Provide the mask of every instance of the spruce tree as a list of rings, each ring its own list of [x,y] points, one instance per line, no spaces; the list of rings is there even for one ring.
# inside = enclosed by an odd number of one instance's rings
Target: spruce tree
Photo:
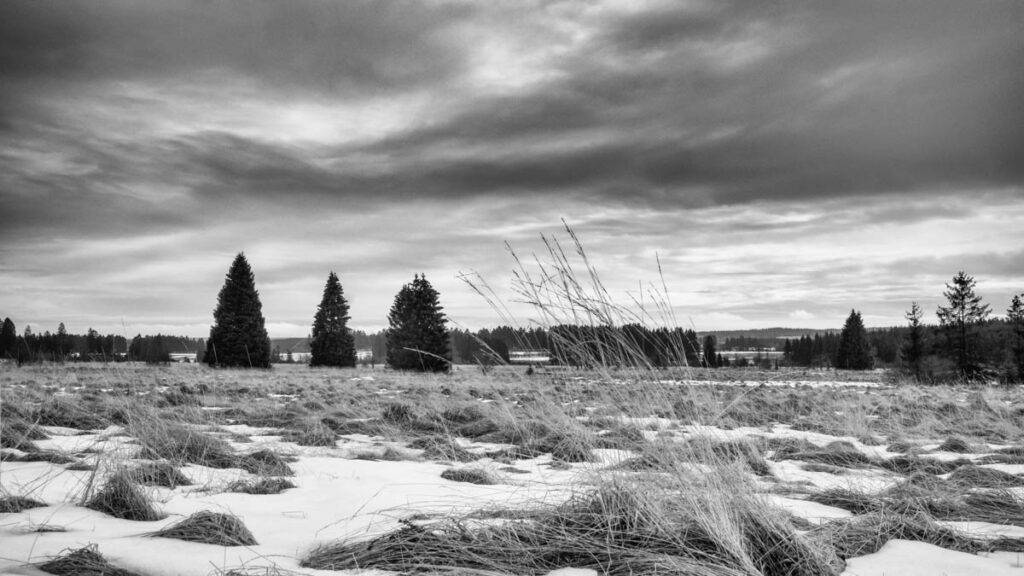
[[[836,367],[841,369],[862,370],[870,369],[872,365],[872,359],[866,331],[860,313],[852,309],[850,314],[845,323],[840,336],[836,357]]]
[[[1013,296],[1010,307],[1007,310],[1007,318],[1013,330],[1013,345],[1012,350],[1017,381],[1024,381],[1024,293]]]
[[[206,346],[205,361],[211,366],[268,368],[270,364],[270,343],[267,333],[261,305],[252,270],[243,253],[238,253],[229,270],[225,282],[220,292],[214,314],[214,322]]]
[[[901,358],[910,368],[914,375],[915,379],[919,381],[921,377],[921,364],[924,354],[924,330],[921,322],[923,315],[920,307],[917,302],[912,302],[912,306],[905,316],[909,323],[909,330],[907,334],[907,338],[901,349]]]
[[[322,300],[315,315],[312,331],[310,366],[353,367],[357,364],[353,333],[347,326],[349,306],[344,296],[342,287],[336,274],[332,271],[329,275],[324,290]]]
[[[947,343],[950,352],[954,355],[958,371],[965,376],[970,376],[980,370],[979,352],[976,348],[974,341],[973,327],[985,321],[990,313],[990,306],[981,303],[981,297],[974,293],[975,279],[961,271],[953,278],[953,284],[946,284],[947,289],[944,294],[950,306],[940,306],[937,311],[941,326],[946,329]]]
[[[15,325],[9,317],[4,319],[0,333],[0,358],[12,359],[17,357],[18,338]]]
[[[424,276],[416,275],[413,282],[402,287],[396,296],[388,317],[390,326],[386,333],[386,361],[394,369],[440,372],[450,371],[451,357],[446,319],[439,302],[439,295]]]
[[[704,340],[703,351],[704,360],[707,367],[718,367],[716,348],[716,341],[714,335],[707,335]]]

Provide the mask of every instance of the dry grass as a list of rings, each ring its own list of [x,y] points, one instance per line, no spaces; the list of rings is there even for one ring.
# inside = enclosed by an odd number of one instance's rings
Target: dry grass
[[[227,486],[226,490],[232,492],[263,495],[278,494],[288,489],[295,488],[295,484],[285,478],[273,477],[265,477],[252,480],[239,480],[232,482]]]
[[[28,509],[43,507],[47,505],[45,503],[23,496],[5,496],[0,498],[0,513],[18,513]]]
[[[451,468],[444,470],[441,474],[441,478],[456,482],[462,482],[480,485],[492,485],[498,483],[496,479],[486,470],[470,468]]]
[[[137,521],[153,521],[165,518],[154,507],[150,500],[143,492],[131,479],[129,474],[124,471],[118,471],[109,477],[101,489],[84,503],[85,507],[122,519]]]
[[[169,462],[159,461],[161,462],[145,462],[126,470],[125,473],[130,480],[142,485],[161,486],[172,489],[182,486],[191,485],[191,481],[176,467]]]
[[[96,544],[73,550],[68,550],[46,562],[35,565],[39,570],[60,576],[139,576],[134,573],[111,565],[100,553]]]
[[[938,525],[928,515],[920,513],[915,514],[883,512],[872,512],[849,520],[835,521],[826,525],[816,534],[832,546],[839,557],[846,559],[876,552],[889,540],[898,539],[924,542],[944,548],[973,554],[986,549],[981,542],[953,529]]]
[[[748,501],[733,507],[722,501],[703,501],[650,490],[649,485],[609,485],[581,495],[560,506],[535,512],[505,512],[491,515],[507,519],[499,523],[452,517],[424,525],[406,521],[399,530],[369,541],[346,541],[319,547],[303,560],[304,567],[334,570],[373,568],[403,572],[423,572],[459,569],[480,570],[506,574],[539,574],[568,566],[590,568],[611,575],[645,573],[701,575],[715,576],[749,574],[818,576],[838,573],[839,564],[826,548],[816,547],[798,535],[784,516]]]
[[[149,535],[156,537],[171,538],[193,542],[197,542],[222,546],[249,546],[257,544],[255,538],[242,521],[233,515],[204,511],[200,511],[170,526]]]

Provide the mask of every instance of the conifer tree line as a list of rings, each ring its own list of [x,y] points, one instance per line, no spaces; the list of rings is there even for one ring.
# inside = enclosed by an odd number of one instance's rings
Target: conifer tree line
[[[313,319],[310,340],[310,366],[348,367],[357,365],[356,349],[372,351],[364,361],[387,364],[396,369],[447,372],[453,364],[508,364],[513,350],[545,351],[553,364],[585,367],[597,364],[659,368],[673,366],[725,367],[738,362],[729,358],[730,351],[780,349],[782,358],[758,357],[754,363],[766,367],[793,366],[862,370],[874,367],[896,368],[922,382],[961,378],[1024,382],[1024,292],[1013,296],[1003,318],[993,316],[992,308],[975,291],[976,280],[961,270],[945,285],[944,303],[935,310],[936,323],[927,323],[927,313],[914,301],[906,312],[907,325],[881,329],[866,329],[860,310],[851,310],[841,331],[822,330],[792,338],[775,340],[741,335],[720,340],[715,334],[700,335],[692,330],[647,327],[635,324],[615,327],[560,325],[546,329],[502,326],[471,332],[465,329],[449,329],[438,293],[421,273],[398,291],[388,315],[388,328],[375,334],[348,328],[350,308],[337,273],[330,271]],[[70,335],[61,323],[56,331],[36,335],[27,325],[20,336],[10,317],[5,319],[0,330],[0,358],[20,361],[168,361],[171,352],[196,351],[199,360],[216,367],[267,367],[274,361],[253,271],[242,252],[231,263],[214,310],[214,322],[207,340],[162,335],[127,338],[89,330],[86,335]]]

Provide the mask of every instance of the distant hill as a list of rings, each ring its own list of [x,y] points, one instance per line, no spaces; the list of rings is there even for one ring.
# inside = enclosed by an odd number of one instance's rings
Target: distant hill
[[[310,345],[310,338],[306,337],[298,338],[283,338],[271,339],[271,349],[276,350],[282,354],[293,353],[307,353],[311,352]]]
[[[764,340],[797,339],[805,335],[813,337],[816,334],[837,333],[841,330],[831,329],[818,329],[773,327],[773,328],[739,330],[697,332],[701,338],[709,335],[714,335],[719,342],[723,342],[728,338],[741,338]]]

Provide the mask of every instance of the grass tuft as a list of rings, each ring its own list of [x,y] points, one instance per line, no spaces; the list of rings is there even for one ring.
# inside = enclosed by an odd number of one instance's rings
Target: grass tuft
[[[849,519],[830,522],[823,527],[821,533],[825,541],[831,544],[840,558],[846,559],[876,552],[889,540],[898,539],[924,542],[951,550],[975,554],[985,548],[979,542],[953,529],[939,525],[926,514],[896,514],[889,512],[874,512]]]
[[[462,462],[471,462],[479,459],[479,456],[468,451],[455,442],[453,438],[442,435],[430,435],[424,437],[418,438],[409,443],[409,447],[424,450],[423,457],[429,459]]]
[[[462,482],[480,485],[492,485],[498,483],[494,477],[485,470],[468,468],[451,468],[444,470],[441,474],[441,478],[456,482]]]
[[[43,507],[47,504],[30,498],[22,496],[5,496],[0,499],[0,513],[18,513],[28,509]]]
[[[231,483],[226,487],[229,492],[243,493],[259,495],[278,494],[287,489],[296,488],[295,484],[285,478],[271,477],[265,477],[254,480],[238,480]]]
[[[182,486],[191,485],[191,481],[177,468],[169,462],[160,461],[158,462],[145,462],[125,472],[130,480],[139,484],[153,486],[160,486],[172,489]]]
[[[607,486],[550,510],[489,515],[493,518],[506,518],[500,523],[452,517],[423,525],[404,520],[402,528],[370,541],[346,541],[320,546],[301,562],[304,567],[333,570],[368,568],[405,572],[476,570],[510,574],[538,574],[565,567],[587,568],[611,575],[649,573],[706,576],[738,576],[742,574],[836,575],[840,564],[826,549],[814,546],[794,532],[792,525],[780,515],[767,513],[766,509],[746,506],[731,509],[726,505],[703,510],[697,502],[647,490],[639,486]]]
[[[939,451],[957,453],[971,453],[975,450],[963,439],[958,437],[949,437],[935,449]]]
[[[119,471],[111,476],[100,491],[85,503],[85,507],[122,519],[137,521],[153,521],[165,518],[154,507],[148,498],[130,478],[129,474],[123,471]]]
[[[284,457],[268,449],[265,449],[241,456],[236,459],[236,466],[255,475],[262,476],[293,476],[294,472],[288,464],[289,461],[294,461],[294,458]]]
[[[99,553],[97,545],[93,544],[76,550],[69,550],[46,562],[35,565],[39,570],[60,576],[138,576],[137,574],[112,565]]]
[[[995,469],[966,465],[958,468],[950,475],[949,481],[964,488],[1007,488],[1024,486],[1024,478],[1013,474]]]
[[[154,537],[172,538],[187,541],[226,546],[248,546],[257,544],[255,538],[242,521],[233,515],[204,511],[200,511],[171,526],[150,534]]]

